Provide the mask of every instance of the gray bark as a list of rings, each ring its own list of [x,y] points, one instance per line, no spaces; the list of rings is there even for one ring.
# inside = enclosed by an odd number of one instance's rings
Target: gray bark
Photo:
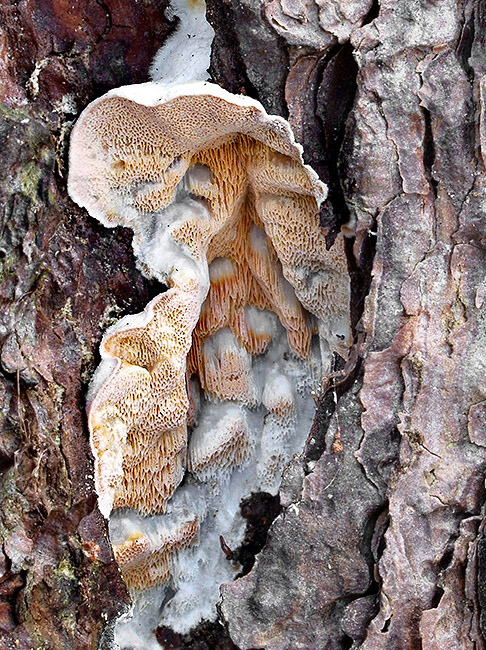
[[[357,330],[357,355],[362,359],[350,387],[337,388],[339,403],[331,416],[320,422],[314,438],[322,437],[324,450],[314,467],[303,453],[286,473],[281,494],[284,510],[271,527],[268,541],[249,576],[224,587],[222,609],[233,639],[243,648],[427,648],[483,648],[481,625],[481,569],[485,455],[484,412],[484,253],[485,181],[481,145],[481,78],[484,85],[484,8],[477,3],[383,2],[369,16],[364,27],[352,27],[349,39],[358,68],[355,100],[347,119],[338,172],[349,213],[358,220],[352,260],[365,282],[372,255],[371,282]],[[265,11],[279,17],[279,34],[296,48],[296,24],[284,2],[272,2]],[[326,115],[328,84],[314,80],[316,103],[308,112]],[[333,42],[324,57],[324,73],[345,46]],[[301,45],[315,45],[310,28],[300,34]],[[288,71],[287,88],[296,66],[303,67],[301,56]],[[352,3],[338,3],[344,12]]]

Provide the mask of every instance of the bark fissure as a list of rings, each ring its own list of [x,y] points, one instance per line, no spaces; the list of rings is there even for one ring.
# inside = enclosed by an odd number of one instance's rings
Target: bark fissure
[[[426,108],[422,106],[422,110],[424,121],[423,159],[424,166],[435,200],[437,197],[437,181],[434,177],[434,172],[435,150],[431,120],[431,116],[430,111]]]

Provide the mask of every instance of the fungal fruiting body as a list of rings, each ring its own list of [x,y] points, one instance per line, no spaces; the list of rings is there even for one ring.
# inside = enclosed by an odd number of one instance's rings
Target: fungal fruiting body
[[[186,388],[186,357],[191,346],[191,333],[197,321],[200,306],[198,286],[194,279],[176,277],[173,287],[150,302],[143,314],[143,318],[125,319],[112,328],[102,342],[101,349],[103,363],[99,371],[103,381],[95,377],[91,390],[95,393],[89,406],[89,425],[95,462],[95,474],[100,510],[108,517],[112,508],[134,508],[144,515],[163,510],[166,502],[182,479],[186,448],[188,399]]]
[[[135,589],[151,588],[171,577],[176,594],[164,608],[164,620],[180,630],[213,613],[219,583],[232,578],[232,566],[221,558],[214,540],[221,534],[237,545],[244,530],[238,512],[240,498],[260,488],[276,492],[283,467],[308,433],[313,414],[311,391],[334,351],[344,355],[349,341],[349,283],[342,234],[327,251],[318,213],[326,188],[304,163],[287,121],[267,114],[257,101],[231,94],[212,84],[201,82],[172,87],[151,83],[117,89],[92,103],[82,114],[72,133],[68,190],[74,200],[107,226],[124,225],[134,230],[133,247],[141,272],[170,286],[140,314],[126,317],[106,332],[101,346],[102,362],[92,382],[89,397],[89,423],[100,509],[110,520],[120,559],[132,550],[132,560],[120,562],[128,583]],[[159,580],[134,577],[137,568],[148,563]],[[168,527],[171,521],[179,529],[149,539],[147,530]],[[207,572],[207,579],[195,605],[189,593]],[[194,535],[183,534],[191,521]],[[187,469],[186,481],[176,489]],[[157,572],[157,556],[163,567]]]

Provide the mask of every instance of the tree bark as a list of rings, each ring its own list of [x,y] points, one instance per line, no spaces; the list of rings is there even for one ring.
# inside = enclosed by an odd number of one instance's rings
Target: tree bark
[[[337,364],[335,376],[324,379],[314,425],[304,449],[285,471],[280,493],[281,511],[272,499],[259,498],[243,509],[249,521],[246,551],[253,557],[263,544],[269,523],[274,518],[262,551],[244,565],[248,575],[222,588],[221,625],[203,625],[187,637],[159,628],[157,636],[169,648],[432,650],[485,648],[486,536],[484,530],[484,473],[486,465],[486,174],[486,10],[481,0],[393,1],[207,0],[207,16],[215,31],[210,72],[213,80],[229,90],[257,97],[269,111],[288,118],[306,158],[331,189],[321,217],[330,241],[341,224],[356,222],[356,234],[348,245],[355,341],[347,364]],[[136,271],[127,230],[105,230],[70,201],[66,194],[67,144],[71,126],[84,105],[110,88],[146,80],[149,62],[174,25],[163,14],[168,2],[125,0],[68,3],[63,0],[0,1],[1,184],[3,211],[0,241],[0,471],[0,648],[108,648],[111,624],[127,605],[128,595],[113,558],[104,520],[96,509],[84,406],[85,388],[98,361],[100,335],[115,317],[139,311],[159,289]]]

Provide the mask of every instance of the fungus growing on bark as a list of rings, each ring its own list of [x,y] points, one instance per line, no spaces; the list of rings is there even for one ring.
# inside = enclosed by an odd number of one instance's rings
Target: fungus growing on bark
[[[288,124],[281,117],[269,116],[256,101],[227,93],[216,86],[204,82],[169,88],[148,84],[118,89],[93,102],[83,113],[74,128],[71,141],[69,191],[73,199],[107,226],[124,225],[134,230],[133,247],[143,272],[168,284],[172,289],[152,301],[142,316],[125,318],[106,333],[102,346],[103,363],[94,382],[89,412],[92,447],[96,460],[96,482],[103,513],[108,516],[111,507],[132,507],[143,513],[161,512],[181,478],[188,402],[185,381],[186,359],[189,353],[188,374],[197,376],[206,395],[214,399],[235,400],[255,407],[259,400],[252,376],[250,355],[262,354],[273,336],[260,312],[266,310],[276,314],[287,333],[290,348],[300,359],[308,359],[311,339],[318,322],[322,338],[332,351],[343,352],[348,336],[348,281],[342,235],[328,252],[317,213],[326,191],[314,172],[302,163],[300,147],[295,143]]]
[[[242,466],[248,461],[252,448],[252,439],[244,412],[237,405],[213,404],[205,411],[201,422],[192,433],[188,450],[187,469],[201,480],[205,480],[214,473],[215,467],[225,473],[235,467]]]
[[[186,443],[186,423],[188,404],[186,385],[186,357],[191,345],[191,333],[199,313],[198,289],[195,281],[176,277],[173,288],[154,299],[139,316],[122,319],[106,333],[101,345],[102,362],[91,384],[92,400],[88,399],[88,421],[91,434],[91,444],[95,460],[95,477],[101,512],[107,517],[113,506],[134,508],[144,514],[163,510],[166,502],[182,478]]]
[[[170,564],[173,554],[179,550],[190,546],[196,542],[199,529],[199,523],[196,519],[185,524],[175,531],[164,536],[160,535],[156,541],[151,541],[149,537],[141,531],[131,532],[123,542],[113,545],[114,556],[122,572],[125,582],[131,591],[146,589],[168,581],[171,575]]]
[[[136,589],[165,581],[171,572],[174,589],[163,610],[163,622],[182,632],[203,618],[214,618],[220,583],[233,577],[235,568],[218,554],[220,534],[234,547],[241,542],[244,527],[239,512],[240,499],[259,488],[275,493],[285,464],[300,447],[315,415],[310,390],[316,388],[322,368],[326,372],[332,352],[344,354],[349,343],[349,282],[342,234],[328,251],[317,213],[327,190],[303,160],[287,121],[267,114],[256,100],[230,94],[212,84],[202,82],[170,87],[152,83],[118,89],[93,102],[80,117],[72,133],[68,189],[73,199],[106,226],[126,225],[134,231],[133,247],[141,272],[164,283],[170,288],[152,301],[141,314],[125,317],[106,332],[101,347],[102,362],[93,379],[88,398],[88,416],[100,509],[107,518],[112,509],[131,508],[130,518],[118,511],[110,517],[110,528],[117,541],[115,551],[128,585]],[[198,546],[179,553],[189,543],[155,542],[169,523],[177,529],[182,514],[200,527]],[[177,489],[186,467],[189,471],[183,485]],[[132,630],[125,628],[133,648]],[[193,432],[187,448],[188,426]]]

